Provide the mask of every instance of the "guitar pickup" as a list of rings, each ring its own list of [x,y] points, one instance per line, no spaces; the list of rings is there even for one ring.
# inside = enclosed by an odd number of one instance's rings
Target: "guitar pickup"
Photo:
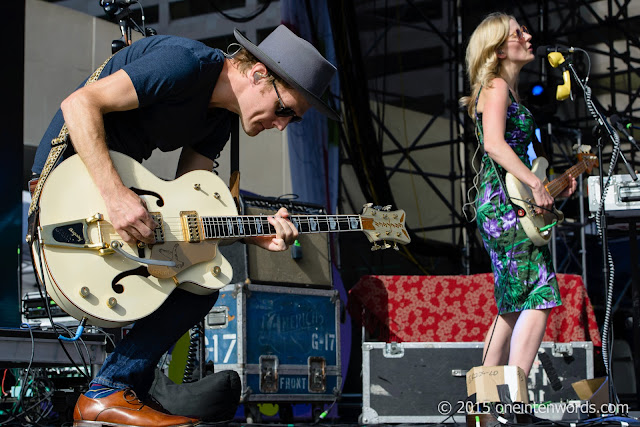
[[[202,233],[197,212],[193,211],[181,211],[180,215],[184,240],[191,243],[197,243],[203,240],[201,236],[205,233]]]
[[[161,213],[157,212],[150,212],[150,214],[153,219],[158,225],[154,231],[154,235],[156,243],[157,244],[165,243],[164,225]]]

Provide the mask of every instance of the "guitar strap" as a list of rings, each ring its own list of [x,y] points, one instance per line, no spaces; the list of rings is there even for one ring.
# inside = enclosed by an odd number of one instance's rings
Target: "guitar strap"
[[[69,135],[67,127],[65,122],[62,127],[57,138],[54,138],[51,142],[51,147],[50,151],[33,193],[28,213],[30,234],[33,236],[31,226],[36,223],[32,218],[38,207],[41,190],[48,176],[60,159],[67,147],[69,142]],[[106,65],[113,56],[112,54],[101,66],[97,68],[91,76],[86,81],[85,86],[95,82],[98,78]]]
[[[239,198],[239,190],[240,172],[236,170],[231,174],[230,178],[230,182],[229,186],[231,194],[234,200],[239,214],[242,214],[240,201]]]

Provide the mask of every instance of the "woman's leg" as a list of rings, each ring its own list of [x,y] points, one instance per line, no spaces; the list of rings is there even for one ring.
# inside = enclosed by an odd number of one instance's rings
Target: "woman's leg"
[[[484,360],[483,366],[498,366],[507,364],[509,359],[510,345],[515,324],[518,320],[520,313],[507,313],[498,316],[495,325],[495,329],[493,322],[487,334],[485,340],[483,356]]]
[[[514,327],[510,345],[511,345],[508,362],[509,365],[518,365],[524,372],[527,378],[531,368],[543,339],[546,328],[547,322],[551,309],[538,310],[534,309],[522,311]]]

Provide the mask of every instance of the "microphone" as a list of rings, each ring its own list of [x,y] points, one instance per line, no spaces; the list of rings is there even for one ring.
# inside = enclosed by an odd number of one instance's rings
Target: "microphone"
[[[568,47],[560,45],[554,45],[556,46],[549,45],[547,46],[539,46],[536,51],[536,55],[539,56],[546,56],[548,53],[553,52],[568,53],[566,54],[572,53],[575,51],[575,47]]]
[[[621,118],[618,115],[614,114],[610,117],[611,124],[616,127],[619,131],[623,133],[629,141],[637,147],[637,144],[635,140],[631,134],[627,131],[626,127],[622,122]]]
[[[562,101],[566,99],[570,96],[571,92],[571,88],[570,73],[568,68],[564,65],[565,61],[564,57],[561,52],[556,51],[552,51],[547,54],[548,60],[550,64],[554,69],[561,65],[563,80],[563,84],[557,86],[556,97],[557,101]],[[548,49],[544,46],[542,46],[537,49],[538,52]]]

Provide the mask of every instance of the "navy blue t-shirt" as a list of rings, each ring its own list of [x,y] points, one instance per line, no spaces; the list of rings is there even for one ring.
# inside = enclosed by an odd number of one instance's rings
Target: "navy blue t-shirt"
[[[156,35],[142,39],[116,53],[103,70],[100,77],[105,77],[123,68],[133,82],[139,100],[139,108],[122,112],[114,112],[103,115],[109,149],[121,152],[139,161],[149,158],[155,147],[165,152],[188,146],[212,160],[222,150],[230,136],[232,112],[224,109],[209,109],[208,105],[214,88],[223,66],[224,56],[220,50],[208,47],[200,42],[175,36]],[[36,173],[41,172],[51,147],[51,140],[57,137],[64,122],[62,114],[59,109],[43,137],[38,148],[32,170]]]

